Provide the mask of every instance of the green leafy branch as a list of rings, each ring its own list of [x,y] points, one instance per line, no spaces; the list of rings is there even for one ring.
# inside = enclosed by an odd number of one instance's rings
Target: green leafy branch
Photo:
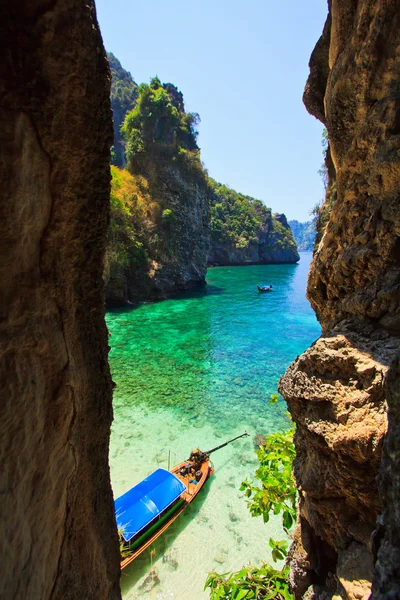
[[[293,444],[293,438],[294,429],[265,436],[265,441],[256,452],[259,463],[255,476],[261,485],[256,485],[252,482],[246,481],[242,483],[241,489],[248,499],[248,506],[253,516],[263,516],[264,522],[268,522],[271,513],[276,514],[282,513],[283,527],[287,534],[295,521],[296,511],[296,490],[292,473],[292,463],[295,456],[295,450]],[[292,600],[288,579],[289,568],[285,567],[280,571],[265,563],[260,567],[249,566],[236,573],[227,573],[220,575],[214,572],[210,573],[203,589],[210,588],[210,600],[262,600],[266,599],[287,600]],[[269,538],[269,545],[272,550],[272,557],[275,562],[284,559],[287,555],[288,542],[284,540],[276,540]],[[277,403],[279,397],[274,394],[271,398],[271,404]]]
[[[293,597],[289,590],[288,577],[288,567],[279,572],[268,564],[264,564],[260,567],[251,567],[245,568],[237,573],[220,575],[214,572],[209,573],[204,589],[211,589],[210,600],[221,600],[225,599],[238,600],[270,600],[274,599],[279,600],[292,600]]]
[[[276,515],[282,513],[283,526],[286,532],[292,527],[296,514],[296,501],[297,493],[292,473],[292,465],[295,454],[293,443],[293,429],[270,435],[266,437],[265,443],[256,453],[260,465],[254,476],[262,485],[256,485],[246,479],[241,485],[240,490],[245,492],[248,502],[249,510],[253,516],[262,516],[265,523],[269,521],[271,512]]]

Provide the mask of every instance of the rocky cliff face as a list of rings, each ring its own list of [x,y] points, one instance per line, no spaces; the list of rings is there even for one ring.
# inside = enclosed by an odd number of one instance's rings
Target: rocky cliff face
[[[107,336],[104,320],[102,265],[108,221],[109,156],[112,134],[109,100],[109,74],[92,0],[83,3],[77,0],[21,2],[4,1],[0,8],[1,37],[4,47],[0,70],[0,107],[1,237],[1,382],[2,416],[0,427],[1,491],[0,579],[3,598],[62,599],[119,599],[119,552],[108,466],[108,442],[112,417],[111,382],[107,362]]]
[[[215,236],[212,240],[208,260],[208,264],[215,266],[239,265],[254,264],[269,264],[296,263],[300,259],[290,227],[284,214],[276,214],[272,216],[270,214],[256,235],[256,240],[250,241],[245,248],[238,247],[231,241],[226,241]]]
[[[106,301],[109,307],[123,305],[130,301],[140,301],[146,299],[163,299],[189,289],[204,286],[210,240],[209,229],[208,188],[203,176],[196,177],[178,166],[159,164],[152,176],[146,179],[148,196],[145,200],[148,207],[153,206],[153,216],[146,227],[137,228],[138,222],[133,224],[142,249],[140,260],[134,257],[124,264],[118,259],[112,262],[106,276]]]
[[[139,86],[137,102],[133,110],[129,112],[124,123],[124,132],[127,144],[128,170],[120,171],[113,169],[111,204],[111,232],[115,233],[109,240],[105,273],[106,289],[106,301],[109,306],[122,305],[129,301],[165,298],[184,290],[204,285],[210,240],[209,189],[206,173],[200,159],[200,151],[197,145],[197,124],[200,118],[196,113],[186,113],[182,93],[171,83],[162,84],[156,76],[150,83]],[[125,193],[113,195],[115,184],[124,180]]]
[[[308,110],[326,124],[329,136],[328,171],[330,180],[325,209],[329,217],[316,248],[308,284],[308,296],[323,328],[323,336],[293,363],[279,384],[297,426],[295,441],[297,453],[294,469],[300,496],[299,521],[291,554],[292,577],[297,597],[326,597],[327,592],[346,598],[369,598],[375,564],[374,598],[399,597],[399,517],[395,502],[399,486],[398,446],[399,430],[398,372],[393,367],[398,351],[400,327],[399,208],[400,186],[400,15],[397,2],[364,0],[352,3],[342,0],[332,0],[323,34],[312,55],[304,99]],[[385,440],[389,407],[389,429]],[[376,478],[380,474],[379,495]]]
[[[109,51],[107,54],[111,73],[111,92],[110,96],[113,115],[113,119],[114,141],[113,140],[114,150],[113,163],[121,168],[126,164],[125,147],[123,138],[120,130],[126,115],[134,106],[137,96],[137,86],[130,73],[123,68],[119,60]]]
[[[210,192],[210,214],[211,242],[208,260],[209,265],[240,265],[249,264],[296,263],[299,259],[296,244],[291,230],[285,215],[276,213],[272,215],[271,210],[261,201],[246,195],[239,193],[225,185],[219,183],[208,177]]]

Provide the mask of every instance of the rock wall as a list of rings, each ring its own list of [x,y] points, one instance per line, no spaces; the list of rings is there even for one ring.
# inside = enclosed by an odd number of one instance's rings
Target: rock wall
[[[119,553],[108,464],[108,446],[112,412],[111,381],[107,361],[107,335],[104,320],[102,268],[109,209],[109,149],[113,139],[109,100],[109,74],[92,0],[25,1],[17,3],[7,0],[0,6],[0,23],[3,53],[0,65],[0,85],[1,259],[1,378],[2,417],[0,425],[1,495],[0,573],[2,597],[9,599],[119,599]]]
[[[218,236],[212,236],[210,249],[208,257],[208,264],[215,266],[241,265],[260,264],[282,264],[286,263],[293,264],[299,261],[300,257],[298,253],[295,241],[290,227],[284,214],[275,213],[274,215],[269,214],[261,229],[257,234],[257,241],[249,243],[246,248],[237,247],[231,242],[221,240]],[[279,230],[275,227],[279,222]]]
[[[201,172],[198,176],[190,170],[186,170],[181,166],[162,164],[160,160],[150,177],[146,177],[149,209],[151,204],[156,206],[156,216],[149,220],[150,227],[140,227],[137,219],[134,223],[135,234],[142,245],[145,257],[138,260],[134,257],[126,264],[114,260],[105,276],[105,296],[108,307],[122,306],[130,302],[168,298],[183,291],[202,287],[206,284],[205,280],[210,241],[209,204],[207,183]],[[162,215],[167,208],[171,218],[165,223]]]
[[[113,114],[114,150],[113,163],[121,168],[126,164],[125,147],[122,135],[120,130],[126,115],[134,106],[137,96],[137,90],[138,86],[132,77],[130,73],[123,68],[119,60],[109,51],[107,54],[111,73],[111,106]]]
[[[400,507],[399,503],[400,493],[400,479],[399,475],[400,453],[400,389],[399,385],[400,375],[400,367],[398,359],[386,381],[386,390],[389,408],[388,413],[388,433],[384,441],[383,456],[379,476],[379,485],[384,507],[383,515],[379,517],[375,536],[377,540],[374,550],[378,551],[372,590],[372,600],[395,599],[400,597]]]
[[[323,34],[312,55],[304,99],[307,109],[327,126],[330,146],[328,156],[329,189],[324,209],[330,218],[319,236],[308,281],[308,295],[323,329],[322,337],[290,366],[280,383],[280,390],[286,399],[297,426],[295,441],[297,453],[294,469],[300,497],[299,519],[291,552],[291,575],[297,597],[331,597],[335,593],[344,598],[369,598],[375,560],[378,552],[373,598],[399,598],[399,534],[398,491],[400,482],[398,458],[399,420],[398,373],[393,366],[398,354],[400,327],[400,211],[400,11],[396,0],[332,0]],[[389,431],[385,439],[389,406]],[[376,479],[380,469],[379,492]]]
[[[208,189],[202,174],[195,178],[192,173],[179,168],[168,166],[159,172],[155,186],[154,196],[158,195],[163,198],[159,203],[167,206],[173,213],[172,221],[163,228],[162,245],[151,266],[149,273],[149,295],[153,298],[165,298],[184,290],[201,287],[205,285],[210,238],[209,206]],[[135,282],[131,281],[131,296],[135,295]]]

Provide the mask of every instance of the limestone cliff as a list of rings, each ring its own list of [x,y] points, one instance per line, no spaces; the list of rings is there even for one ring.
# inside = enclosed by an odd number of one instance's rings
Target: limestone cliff
[[[129,301],[164,298],[186,289],[204,285],[210,236],[209,213],[209,189],[206,174],[200,160],[200,152],[196,142],[198,115],[186,112],[182,94],[172,83],[162,84],[158,78],[152,78],[150,85],[140,84],[136,105],[126,118],[124,124],[129,172],[112,169],[113,177],[111,200],[111,224],[105,273],[106,289],[106,301],[109,306],[124,304]],[[124,189],[116,190],[119,181]]]
[[[113,168],[113,191],[118,178],[124,177],[125,183],[121,194],[114,190],[125,210],[125,220],[121,226],[121,209],[114,204],[114,193],[111,194],[112,210],[112,225],[109,237],[105,275],[106,287],[105,292],[107,305],[111,307],[148,299],[162,299],[192,288],[204,286],[209,244],[208,186],[202,177],[195,177],[178,166],[159,164],[150,177],[131,175],[125,171],[117,171]]]
[[[111,92],[110,96],[113,115],[113,126],[114,134],[112,163],[121,168],[126,164],[125,146],[121,131],[121,127],[125,119],[126,113],[133,109],[137,96],[137,86],[130,73],[123,68],[119,60],[109,51],[107,54],[111,73]]]
[[[111,381],[107,361],[107,335],[104,320],[102,266],[108,222],[109,159],[112,131],[109,97],[109,74],[92,0],[13,2],[6,0],[0,6],[0,23],[3,52],[0,67],[0,78],[1,266],[1,382],[2,416],[0,425],[1,489],[0,579],[3,599],[119,599],[119,553],[108,464],[108,445],[112,415]]]
[[[293,235],[285,215],[276,213],[272,214],[270,209],[261,201],[240,193],[209,178],[210,195],[211,239],[210,251],[208,257],[208,265],[237,265],[252,264],[295,263],[299,260],[299,256]]]
[[[300,496],[299,520],[291,553],[291,571],[297,597],[331,597],[335,592],[344,598],[369,598],[377,550],[378,554],[373,598],[400,598],[399,575],[398,501],[399,477],[398,424],[399,420],[398,373],[393,367],[398,351],[400,327],[400,211],[400,13],[396,0],[361,0],[354,2],[332,0],[323,34],[312,55],[304,99],[308,110],[326,124],[329,140],[327,159],[329,186],[308,283],[308,296],[322,326],[323,336],[290,366],[280,383],[280,390],[286,399],[297,426],[295,441],[297,453],[294,469]],[[376,479],[381,469],[379,495]],[[389,406],[389,431],[385,440]]]

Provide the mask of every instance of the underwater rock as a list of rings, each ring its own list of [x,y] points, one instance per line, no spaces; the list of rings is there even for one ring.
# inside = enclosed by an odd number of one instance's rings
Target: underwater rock
[[[199,523],[201,523],[205,524],[209,522],[209,517],[205,516],[207,515],[199,515],[197,519]]]
[[[153,569],[148,576],[144,579],[143,583],[139,586],[139,589],[145,592],[149,592],[150,591],[156,586],[160,584],[160,580],[158,576],[157,571],[156,569]]]
[[[239,521],[239,517],[231,510],[229,513],[229,518],[231,522],[235,522]]]
[[[259,446],[263,446],[265,445],[265,441],[266,435],[264,434],[255,434],[254,438],[253,439],[253,443],[256,448],[259,448]]]
[[[228,552],[225,548],[218,548],[217,551],[216,555],[214,557],[214,561],[220,564],[224,564],[227,558],[229,553]]]
[[[175,550],[171,549],[170,551],[166,552],[163,556],[162,561],[163,563],[167,563],[170,568],[171,566],[171,570],[176,571],[178,568],[179,564],[177,559],[176,558],[176,554],[177,554]]]

